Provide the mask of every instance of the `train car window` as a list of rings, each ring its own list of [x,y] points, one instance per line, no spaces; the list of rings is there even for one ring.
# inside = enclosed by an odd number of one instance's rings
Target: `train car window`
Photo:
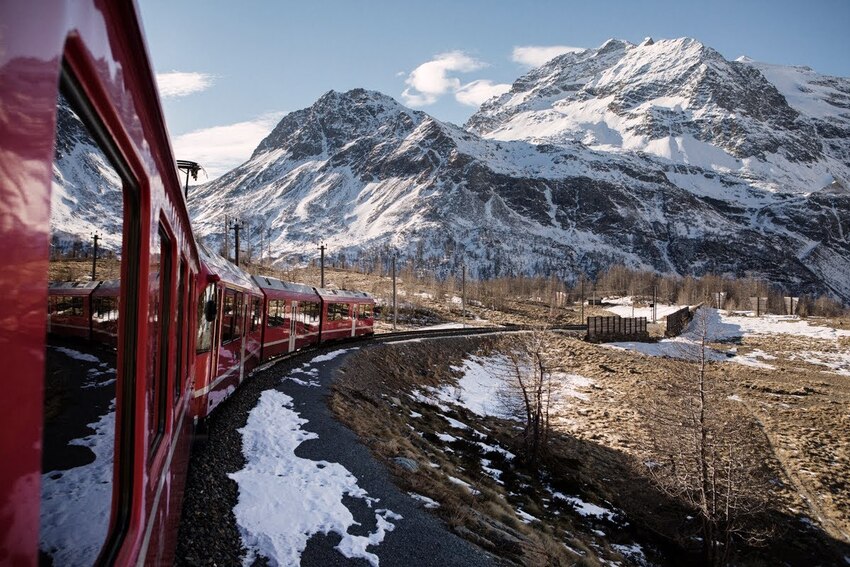
[[[269,300],[267,315],[267,327],[278,327],[286,325],[286,300]]]
[[[252,298],[251,322],[251,326],[250,328],[251,332],[254,332],[260,327],[262,319],[262,307],[260,298],[256,297]]]
[[[209,284],[206,288],[198,304],[197,321],[198,325],[196,343],[196,353],[202,353],[207,352],[211,349],[212,339],[212,333],[214,322],[209,321],[206,316],[205,310],[209,301],[215,301],[215,284]]]
[[[157,269],[156,277],[152,277],[149,290],[150,294],[149,320],[150,324],[150,363],[148,369],[148,422],[151,448],[150,455],[154,455],[165,430],[167,402],[167,387],[170,367],[168,358],[172,295],[171,290],[172,266],[172,242],[162,225],[152,237],[151,250],[151,272]]]
[[[241,337],[242,333],[245,315],[244,304],[244,294],[241,292],[237,292],[236,295],[234,315],[233,338],[236,339]]]
[[[231,342],[236,336],[236,316],[237,312],[236,295],[236,291],[227,288],[225,291],[222,314],[222,343]]]
[[[184,377],[184,368],[183,366],[184,354],[183,350],[184,346],[184,309],[185,281],[184,276],[185,262],[181,257],[177,272],[177,288],[176,307],[173,318],[176,325],[176,363],[175,365],[176,373],[173,384],[174,386],[174,401],[179,400],[182,389]]]
[[[91,281],[114,280],[110,296],[95,297],[87,310],[82,296],[51,295],[48,309],[51,315],[64,314],[85,319],[75,327],[50,325],[46,341],[44,389],[39,545],[41,564],[66,565],[91,565],[97,561],[110,562],[125,532],[130,516],[133,476],[132,411],[117,409],[134,407],[135,378],[131,365],[118,362],[135,360],[136,293],[121,286],[121,278],[138,278],[139,221],[137,186],[117,147],[74,78],[63,69],[62,92],[57,99],[56,130],[51,191],[50,245],[48,271],[50,282],[74,282],[92,288]]]
[[[305,303],[305,309],[308,314],[307,320],[307,324],[311,326],[313,330],[317,330],[318,325],[320,320],[320,304],[313,302]]]
[[[94,320],[104,322],[115,321],[118,317],[118,297],[96,297],[93,301],[93,312],[92,316]]]
[[[350,309],[349,304],[345,303],[338,303],[334,304],[329,304],[329,320],[345,320],[350,319]]]

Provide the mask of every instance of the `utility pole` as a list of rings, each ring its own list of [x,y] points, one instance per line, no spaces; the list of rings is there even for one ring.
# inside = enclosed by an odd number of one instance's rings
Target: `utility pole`
[[[466,272],[466,268],[465,263],[462,268],[462,323],[465,328],[465,288]]]
[[[270,226],[267,230],[267,236],[266,241],[267,249],[268,255],[267,253],[268,261],[269,265],[271,265],[271,254],[270,250],[271,238],[271,228]]]
[[[253,258],[252,257],[251,232],[250,234],[250,223],[243,221],[242,225],[245,231],[245,239],[247,243],[247,252],[246,261],[251,262]]]
[[[396,281],[396,256],[393,252],[392,261],[392,272],[393,294],[393,331],[396,331],[397,323],[397,304]]]
[[[227,214],[225,214],[225,235],[224,250],[224,254],[225,258],[229,261],[230,260],[229,239],[230,223],[229,218]]]
[[[235,235],[234,241],[235,247],[235,263],[238,267],[240,264],[240,239],[239,235],[240,231],[243,227],[239,220],[235,220],[232,227],[234,231]]]
[[[653,323],[654,325],[657,321],[657,286],[656,284],[653,288]]]
[[[96,267],[98,247],[98,240],[101,238],[97,232],[92,235],[93,241],[93,256],[91,277],[91,281],[95,281],[96,273]]]
[[[320,252],[320,288],[324,288],[325,284],[324,271],[324,261],[326,245],[322,241],[319,246]]]
[[[585,322],[584,313],[585,291],[584,290],[584,277],[582,274],[581,285],[581,321],[582,325]]]

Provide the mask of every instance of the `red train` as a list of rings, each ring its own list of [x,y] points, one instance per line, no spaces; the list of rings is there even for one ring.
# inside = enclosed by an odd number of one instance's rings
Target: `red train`
[[[194,421],[210,413],[262,360],[319,342],[372,333],[372,300],[364,294],[314,289],[267,278],[253,278],[196,244],[134,3],[97,0],[59,0],[47,3],[24,0],[4,0],[0,5],[0,233],[5,265],[0,277],[5,296],[0,305],[0,339],[6,358],[0,405],[0,565],[169,564],[172,560]],[[61,283],[72,259],[87,254],[87,241],[96,230],[103,234],[102,248],[111,258],[118,276],[103,282]]]
[[[373,334],[375,300],[363,292],[314,288],[301,284],[285,282],[269,276],[251,276],[199,244],[202,268],[201,281],[208,282],[197,302],[197,327],[192,415],[197,419],[205,417],[241,383],[249,372],[261,363],[296,350],[329,342]]]

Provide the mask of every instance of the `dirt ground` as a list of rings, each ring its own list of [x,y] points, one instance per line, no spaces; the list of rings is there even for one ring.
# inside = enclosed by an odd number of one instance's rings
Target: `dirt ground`
[[[460,439],[447,445],[436,436],[448,430],[440,413],[475,426],[501,445],[517,451],[515,424],[480,418],[455,407],[449,415],[403,394],[457,379],[452,369],[468,352],[486,352],[496,347],[492,340],[408,343],[365,350],[340,382],[332,402],[337,415],[363,436],[374,451],[399,471],[399,482],[444,504],[436,512],[470,539],[491,542],[494,522],[509,526],[521,542],[509,559],[525,564],[594,564],[608,560],[635,563],[676,564],[696,557],[682,534],[688,533],[688,510],[655,491],[641,464],[652,458],[644,408],[665,395],[659,386],[681,376],[681,362],[623,351],[563,336],[551,340],[567,372],[590,378],[591,383],[557,409],[553,460],[541,477],[514,465],[521,480],[514,488],[489,481],[474,465],[476,454],[463,456],[464,441],[454,429],[449,432]],[[773,478],[769,491],[771,535],[762,547],[742,549],[737,560],[745,564],[840,564],[850,552],[850,456],[847,433],[850,429],[850,377],[826,372],[824,367],[800,360],[800,353],[833,351],[850,347],[845,338],[837,342],[786,336],[759,336],[734,344],[740,354],[759,349],[770,357],[771,370],[727,362],[710,364],[709,375],[722,382],[738,420],[754,420],[758,425],[752,438]],[[569,487],[585,500],[621,510],[627,520],[602,523],[552,508],[553,501],[531,497],[543,481]],[[432,464],[468,480],[486,496],[454,501],[455,488]],[[392,462],[399,455],[432,465],[416,473],[402,471]],[[517,507],[545,521],[525,524],[516,514]],[[624,554],[634,542],[642,547],[643,556]],[[479,513],[491,519],[482,523]],[[714,345],[721,350],[733,345]]]

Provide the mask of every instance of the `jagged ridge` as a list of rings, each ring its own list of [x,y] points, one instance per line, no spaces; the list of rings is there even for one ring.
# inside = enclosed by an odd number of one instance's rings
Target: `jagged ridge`
[[[521,273],[591,273],[615,262],[681,274],[713,272],[762,275],[795,291],[831,291],[850,298],[850,257],[843,218],[850,208],[842,176],[823,173],[847,167],[836,157],[847,145],[840,135],[827,148],[807,115],[790,105],[754,64],[726,61],[716,52],[690,39],[632,45],[611,40],[598,49],[563,55],[518,80],[509,93],[484,105],[463,130],[406,108],[380,93],[358,90],[324,95],[313,107],[287,115],[244,165],[196,192],[192,206],[201,233],[221,234],[221,216],[239,202],[257,224],[272,228],[273,249],[302,258],[320,237],[351,258],[376,254],[389,245],[418,260],[421,267],[448,273],[464,262],[482,277]],[[562,109],[576,104],[622,118],[622,132],[642,139],[644,145],[603,144],[587,138],[587,129],[561,128],[546,117],[576,117]],[[682,154],[666,156],[647,151],[656,140],[674,141],[688,135]],[[518,137],[517,120],[537,119],[533,135]],[[801,187],[814,176],[829,182],[832,189],[815,194],[812,186]],[[786,179],[772,179],[762,174],[781,161]],[[635,53],[649,49],[656,51],[649,69]],[[699,160],[688,143],[694,144],[711,159]],[[783,151],[778,162],[763,161]]]

